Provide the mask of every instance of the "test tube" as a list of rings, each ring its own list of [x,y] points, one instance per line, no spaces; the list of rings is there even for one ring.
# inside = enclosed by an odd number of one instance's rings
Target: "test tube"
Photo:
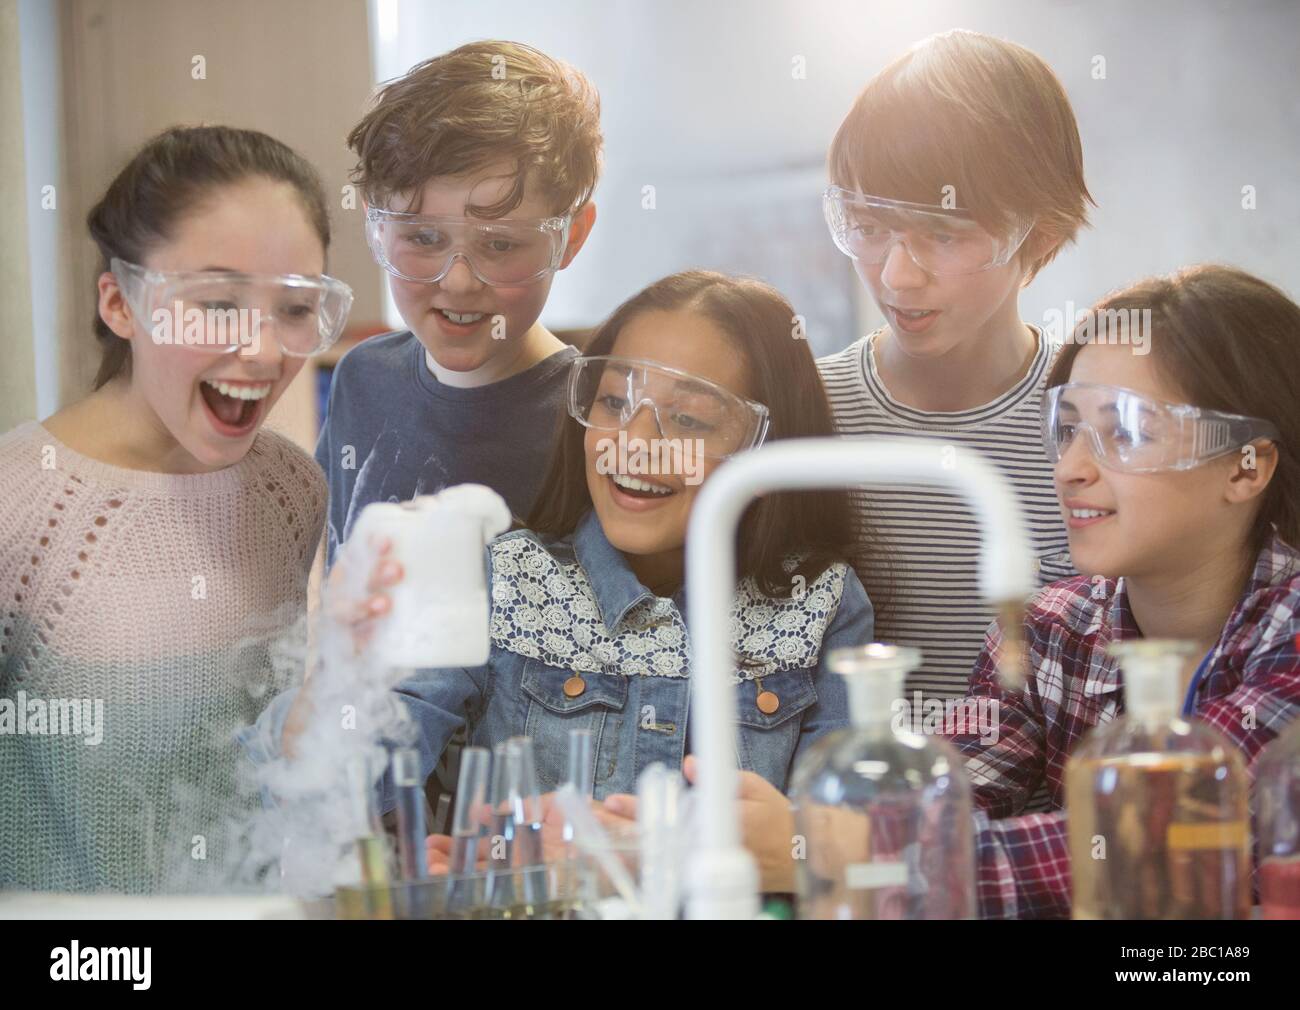
[[[476,873],[480,837],[491,822],[491,808],[487,802],[492,753],[483,747],[465,747],[461,752],[452,826],[449,866],[449,888],[448,907],[452,910],[461,910],[473,905],[473,880],[465,879]]]
[[[506,743],[507,775],[507,790],[513,823],[513,850],[511,854],[511,865],[516,869],[523,869],[524,904],[535,906],[545,903],[549,899],[542,841],[542,813],[533,742],[530,737],[513,737]]]
[[[374,794],[375,776],[369,754],[360,754],[349,759],[346,766],[347,784],[353,819],[353,829],[362,885],[371,890],[371,897],[367,901],[367,912],[374,918],[392,918],[388,845],[377,811]]]
[[[655,762],[643,771],[637,782],[637,817],[640,840],[640,882],[646,919],[669,920],[677,918],[680,885],[677,870],[682,828],[680,813],[681,779],[678,773],[669,771],[663,763]]]
[[[476,871],[478,842],[483,829],[486,825],[485,818],[491,761],[491,753],[483,747],[465,747],[461,753],[452,829],[452,850],[450,858],[450,872],[455,875],[472,874]]]
[[[579,795],[590,798],[594,795],[594,770],[593,739],[591,729],[571,729],[568,735],[568,768],[566,782],[573,785]]]
[[[392,775],[396,793],[398,836],[398,863],[401,879],[405,881],[425,880],[427,873],[427,859],[425,849],[426,829],[425,808],[426,804],[418,752],[415,748],[397,748],[392,754]]]
[[[490,801],[491,811],[488,836],[485,840],[488,849],[487,856],[488,869],[485,884],[485,905],[494,908],[508,907],[513,904],[514,889],[509,875],[514,834],[514,822],[510,807],[507,765],[507,743],[503,741],[494,746],[492,756]]]
[[[561,785],[571,785],[576,793],[585,799],[590,799],[595,792],[591,729],[570,729],[569,734],[569,764],[568,771]],[[564,841],[573,842],[573,822],[566,817],[564,821]]]
[[[377,815],[373,791],[374,779],[370,757],[364,754],[350,758],[347,764],[348,785],[353,817],[353,833],[358,851],[362,883],[368,885],[386,885],[389,881],[387,851],[384,834]]]

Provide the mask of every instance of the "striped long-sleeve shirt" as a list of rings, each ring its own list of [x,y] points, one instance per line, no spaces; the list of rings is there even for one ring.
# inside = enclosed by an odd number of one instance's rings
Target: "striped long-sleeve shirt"
[[[854,491],[855,517],[875,543],[864,546],[852,560],[874,604],[877,600],[876,629],[878,640],[921,648],[924,664],[908,678],[907,692],[921,691],[925,697],[948,698],[964,696],[993,611],[980,597],[978,577],[980,530],[971,506],[960,497],[942,489],[920,485],[873,486]],[[879,377],[871,349],[877,332],[818,362],[839,433],[848,436],[931,438],[953,447],[955,453],[976,452],[999,469],[1010,483],[1024,513],[1043,585],[1073,575],[1065,527],[1053,486],[1052,467],[1042,447],[1040,405],[1051,364],[1059,347],[1037,332],[1038,350],[1026,375],[1001,396],[981,406],[958,412],[928,412],[909,407],[892,398]]]

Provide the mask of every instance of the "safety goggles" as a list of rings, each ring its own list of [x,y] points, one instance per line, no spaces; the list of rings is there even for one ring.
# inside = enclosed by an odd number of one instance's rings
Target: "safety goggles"
[[[609,431],[625,430],[642,407],[650,408],[661,438],[697,440],[701,455],[719,460],[763,443],[769,424],[769,412],[766,406],[739,396],[713,382],[651,361],[614,356],[581,356],[571,364],[568,394],[569,413],[586,427]]]
[[[435,283],[443,279],[457,259],[462,260],[482,283],[492,286],[515,286],[531,284],[559,268],[567,243],[570,216],[541,219],[480,219],[407,214],[371,207],[367,209],[367,239],[376,261],[392,275],[408,281]]]
[[[1115,385],[1069,383],[1047,389],[1042,406],[1042,425],[1045,450],[1051,462],[1057,463],[1080,433],[1086,431],[1093,456],[1109,468],[1133,474],[1192,469],[1210,460],[1239,450],[1256,439],[1279,439],[1278,428],[1264,420],[1186,405],[1163,402]]]
[[[1003,236],[993,236],[973,220],[968,212],[871,196],[832,186],[823,194],[823,207],[826,220],[836,246],[853,260],[869,265],[878,265],[886,261],[895,243],[901,242],[914,262],[927,272],[936,275],[957,275],[974,273],[1007,264],[1022,245],[1034,222],[1019,222],[1011,233]]]
[[[277,275],[223,271],[157,271],[113,257],[109,266],[130,308],[157,343],[175,344],[213,353],[230,353],[246,348],[257,351],[267,322],[273,323],[273,331],[283,354],[306,358],[329,348],[342,334],[354,296],[348,284],[329,276]]]

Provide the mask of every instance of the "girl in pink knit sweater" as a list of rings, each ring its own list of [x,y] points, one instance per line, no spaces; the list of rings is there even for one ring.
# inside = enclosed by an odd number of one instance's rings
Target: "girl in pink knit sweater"
[[[276,687],[268,642],[304,611],[307,579],[323,525],[326,485],[312,458],[261,424],[306,359],[338,339],[352,298],[347,286],[324,274],[330,234],[325,197],[316,172],[289,148],[263,133],[219,127],[173,128],[150,140],[119,175],[87,219],[101,257],[95,330],[103,356],[92,392],[40,423],[28,422],[0,439],[0,888],[144,892],[220,888],[235,855],[232,829],[246,800],[236,781],[233,730],[254,718]]]

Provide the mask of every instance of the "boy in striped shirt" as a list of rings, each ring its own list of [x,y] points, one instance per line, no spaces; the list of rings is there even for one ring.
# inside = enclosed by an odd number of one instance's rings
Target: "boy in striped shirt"
[[[952,31],[926,39],[879,73],[861,93],[831,143],[825,210],[833,240],[847,254],[888,324],[818,363],[841,433],[850,436],[935,438],[962,452],[977,452],[999,468],[1015,491],[1026,518],[1043,585],[1074,574],[1040,431],[1040,402],[1057,346],[1019,316],[1018,293],[1085,224],[1090,197],[1084,181],[1078,128],[1062,85],[1041,58],[1018,45],[967,31]],[[927,698],[963,697],[993,611],[980,598],[977,575],[979,526],[966,501],[942,489],[912,485],[862,488],[854,496],[861,537],[855,565],[877,608],[877,638],[922,649],[924,661],[907,686]]]

